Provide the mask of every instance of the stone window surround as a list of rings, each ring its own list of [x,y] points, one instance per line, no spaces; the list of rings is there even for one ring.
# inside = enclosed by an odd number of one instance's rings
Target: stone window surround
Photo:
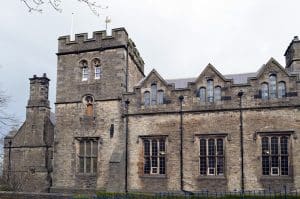
[[[165,155],[164,153],[165,161],[165,174],[145,174],[144,171],[144,165],[145,163],[143,159],[143,171],[141,175],[140,173],[140,178],[152,178],[165,179],[167,178],[168,162],[168,156],[167,152],[168,144],[168,135],[162,134],[154,134],[152,135],[139,135],[136,142],[138,144],[142,143],[141,144],[139,148],[143,151],[143,157],[144,159],[144,140],[147,139],[164,139],[165,143]]]
[[[95,80],[97,80],[101,79],[102,71],[101,62],[99,58],[92,58],[90,62],[90,64],[88,64],[89,62],[85,59],[83,59],[79,61],[79,65],[81,70],[81,81],[84,82],[88,81],[90,77],[93,77],[90,74],[91,71],[94,71],[94,76],[93,76]],[[95,70],[90,70],[93,69]]]
[[[261,171],[259,175],[260,177],[260,179],[291,179],[293,176],[293,158],[289,158],[289,171],[288,175],[263,175],[262,172],[262,150],[261,146],[262,142],[262,137],[267,136],[267,137],[276,136],[287,136],[288,138],[288,155],[289,157],[293,157],[292,151],[293,149],[292,139],[296,140],[298,138],[294,130],[282,130],[276,131],[270,130],[272,131],[259,131],[255,132],[253,136],[253,140],[256,141],[258,137],[259,145],[259,156],[260,158],[259,163],[260,171]]]
[[[100,142],[100,137],[76,137],[74,138],[75,143],[76,159],[76,170],[75,174],[77,175],[84,176],[96,176],[98,172],[97,173],[98,167],[98,161],[99,147],[101,143]],[[96,155],[96,159],[97,163],[96,172],[80,172],[80,162],[79,158],[80,154],[80,142],[82,141],[96,141],[97,143],[97,150],[98,148]],[[91,152],[92,154],[92,151]]]

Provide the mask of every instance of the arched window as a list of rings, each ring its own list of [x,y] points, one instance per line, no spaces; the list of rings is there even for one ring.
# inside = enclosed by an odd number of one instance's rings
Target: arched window
[[[151,92],[148,91],[144,92],[144,104],[145,106],[149,106],[150,104],[150,93]]]
[[[151,85],[151,105],[155,105],[157,102],[157,83],[156,85],[155,83]]]
[[[277,97],[277,80],[276,75],[273,74],[269,76],[269,91],[270,99],[273,99]]]
[[[267,83],[263,83],[262,85],[261,83],[261,95],[262,99],[268,99],[269,98],[268,85]]]
[[[95,59],[92,61],[95,71],[95,79],[100,79],[101,75],[101,66],[100,68],[101,64],[100,66],[100,60],[99,59]]]
[[[88,64],[89,63],[85,60],[82,60],[80,63],[80,64],[82,71],[82,81],[87,81],[89,77]]]
[[[285,82],[279,82],[278,85],[278,98],[282,98],[286,97],[286,86]]]
[[[163,90],[159,90],[157,94],[157,103],[159,104],[163,104],[164,102],[164,91]]]
[[[94,112],[93,106],[94,100],[93,96],[89,95],[85,96],[83,99],[83,103],[84,103],[86,107],[86,111],[85,112],[87,116],[93,116]]]
[[[206,100],[206,88],[202,87],[199,89],[199,97],[201,102],[205,102]]]
[[[207,101],[209,102],[213,102],[214,100],[214,93],[213,84],[213,80],[211,79],[210,78],[207,82]]]
[[[221,99],[221,87],[220,86],[216,86],[214,92],[214,97],[215,101],[220,101]]]

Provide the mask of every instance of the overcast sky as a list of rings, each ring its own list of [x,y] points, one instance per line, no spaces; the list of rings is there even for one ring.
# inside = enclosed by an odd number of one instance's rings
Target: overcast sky
[[[1,3],[0,14],[0,53],[1,57],[0,66],[0,88],[6,91],[12,100],[8,108],[9,112],[15,114],[20,121],[25,120],[25,107],[28,99],[29,87],[29,79],[33,74],[42,75],[45,71],[51,80],[50,96],[52,111],[54,111],[56,76],[56,65],[57,37],[70,34],[71,26],[71,12],[75,12],[74,23],[74,32],[79,33],[101,30],[105,28],[105,16],[109,15],[112,20],[111,27],[125,27],[139,50],[146,64],[145,69],[146,75],[153,67],[166,79],[198,76],[207,64],[211,63],[223,74],[254,72],[272,56],[285,66],[283,54],[294,35],[300,34],[300,24],[299,15],[300,0],[184,0],[111,0],[99,1],[106,5],[110,8],[103,11],[101,17],[96,17],[87,6],[75,0],[64,0],[62,13],[55,12],[47,3],[43,13],[29,13],[23,3],[19,0],[6,0]]]

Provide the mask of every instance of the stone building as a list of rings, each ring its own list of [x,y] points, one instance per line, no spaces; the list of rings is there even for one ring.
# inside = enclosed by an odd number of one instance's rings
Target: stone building
[[[104,190],[114,192],[129,191],[148,192],[197,191],[208,190],[212,191],[255,190],[267,189],[276,190],[284,188],[300,189],[300,144],[298,139],[300,132],[300,79],[300,40],[295,36],[285,53],[286,67],[282,66],[271,57],[257,72],[242,74],[223,75],[210,63],[197,78],[166,80],[154,69],[146,77],[144,73],[144,63],[137,49],[124,28],[112,30],[112,36],[107,36],[105,31],[94,32],[92,38],[88,38],[86,34],[77,34],[74,41],[70,41],[70,36],[59,37],[58,44],[57,87],[55,109],[55,123],[51,117],[48,99],[48,77],[31,77],[30,99],[28,103],[26,120],[20,130],[5,138],[5,172],[12,175],[15,170],[27,170],[31,180],[24,184],[24,190],[29,190],[59,192],[66,192]],[[44,186],[36,187],[37,183]]]

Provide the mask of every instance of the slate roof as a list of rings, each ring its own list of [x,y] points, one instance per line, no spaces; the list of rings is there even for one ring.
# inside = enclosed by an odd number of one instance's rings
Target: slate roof
[[[256,73],[244,73],[240,74],[233,74],[225,75],[223,76],[227,79],[233,79],[233,83],[236,84],[243,84],[247,83],[247,79],[251,77],[256,77]],[[188,82],[193,82],[197,79],[195,78],[181,78],[179,79],[169,79],[165,81],[170,84],[175,84],[175,88],[178,89],[183,88],[187,88]]]

